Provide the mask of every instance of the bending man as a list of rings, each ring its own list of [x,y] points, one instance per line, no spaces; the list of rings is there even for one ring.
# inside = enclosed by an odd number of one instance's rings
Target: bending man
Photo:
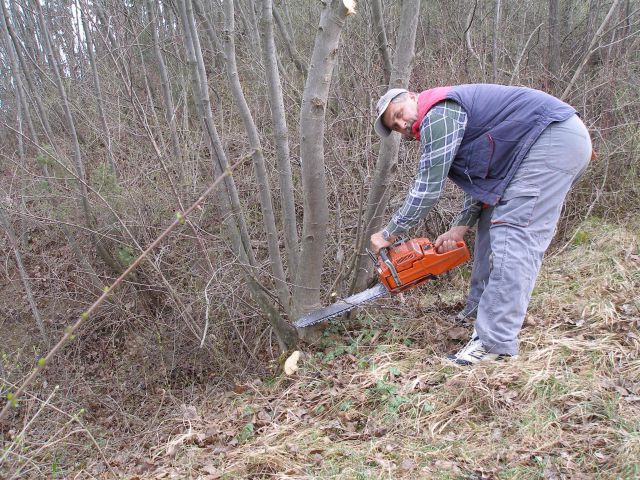
[[[405,138],[420,140],[420,156],[417,177],[403,204],[383,230],[371,235],[371,247],[377,253],[380,248],[391,245],[397,235],[411,228],[424,218],[440,197],[445,180],[449,178],[465,192],[464,206],[450,230],[437,238],[435,245],[439,252],[450,251],[472,226],[478,224],[469,298],[462,314],[476,317],[475,328],[469,343],[458,352],[447,357],[457,364],[468,365],[487,360],[498,360],[518,354],[518,334],[521,328],[544,253],[551,242],[567,192],[585,170],[592,151],[588,131],[571,106],[546,93],[528,88],[483,84],[433,88],[419,94],[401,89],[390,89],[378,102],[375,132],[383,138],[399,131]]]

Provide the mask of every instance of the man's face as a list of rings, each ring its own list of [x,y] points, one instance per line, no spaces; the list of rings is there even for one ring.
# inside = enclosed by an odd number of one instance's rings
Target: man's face
[[[401,101],[391,102],[385,111],[382,118],[384,124],[391,130],[401,133],[405,138],[414,139],[412,128],[418,116],[417,99],[417,94],[410,92],[404,96],[405,100]]]

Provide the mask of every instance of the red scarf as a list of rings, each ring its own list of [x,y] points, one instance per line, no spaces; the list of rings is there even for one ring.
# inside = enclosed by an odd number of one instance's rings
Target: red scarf
[[[450,85],[445,87],[438,87],[423,91],[419,94],[418,101],[418,117],[412,127],[412,132],[416,140],[420,140],[420,128],[423,118],[434,105],[446,99],[449,92],[452,88]]]

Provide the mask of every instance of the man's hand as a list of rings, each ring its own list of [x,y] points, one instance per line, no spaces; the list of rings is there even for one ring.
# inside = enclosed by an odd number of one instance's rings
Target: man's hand
[[[385,248],[391,246],[395,242],[397,237],[393,235],[388,239],[390,240],[385,240],[383,236],[383,230],[373,234],[370,238],[370,245],[372,252],[377,256],[381,248]]]
[[[451,251],[457,248],[457,242],[462,241],[465,235],[470,228],[471,227],[465,226],[455,226],[445,233],[441,235],[436,239],[435,246],[437,253],[443,253]]]

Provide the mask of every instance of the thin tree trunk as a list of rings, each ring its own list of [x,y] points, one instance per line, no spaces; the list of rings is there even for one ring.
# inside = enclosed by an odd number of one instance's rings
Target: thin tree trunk
[[[352,2],[345,0],[334,0],[323,7],[310,64],[311,65],[304,90],[300,115],[300,150],[302,170],[302,183],[304,195],[304,212],[300,262],[305,267],[298,269],[295,285],[294,302],[294,312],[299,315],[319,307],[322,269],[327,237],[328,209],[326,180],[324,168],[324,144],[325,114],[331,78],[337,55],[341,32],[347,15],[353,12],[350,7]]]
[[[94,86],[96,91],[96,101],[101,124],[106,141],[108,162],[115,178],[117,179],[118,175],[112,148],[111,136],[109,130],[103,105],[104,102],[101,89],[100,80],[98,73],[94,51],[94,45],[92,33],[89,24],[86,11],[86,5],[83,0],[79,0],[82,22],[90,65],[94,82]]]
[[[210,43],[212,51],[215,55],[215,69],[224,68],[224,64],[225,60],[224,55],[224,48],[221,41],[218,36],[214,27],[213,21],[204,10],[199,0],[193,0],[192,4],[195,9],[198,16],[203,23]]]
[[[259,52],[260,48],[259,33],[258,24],[255,9],[254,0],[246,0],[243,2],[239,2],[239,7],[243,12],[243,6],[247,5],[246,6],[248,13],[248,21],[250,28],[250,36],[252,44],[255,52]],[[257,58],[260,58],[260,55],[257,55]]]
[[[466,27],[464,35],[465,37],[465,44],[467,48],[477,61],[482,73],[482,78],[485,79],[485,65],[480,56],[473,47],[471,36],[472,29],[471,28],[473,24],[476,14],[477,6],[477,0],[476,1],[473,8],[470,11],[467,17],[466,23]],[[467,64],[465,58],[465,69]]]
[[[358,235],[361,244],[356,246],[358,254],[355,259],[355,269],[351,291],[359,291],[365,287],[371,272],[369,268],[370,260],[365,251],[369,241],[370,235],[381,228],[384,217],[389,194],[388,189],[393,177],[393,172],[397,164],[397,156],[399,148],[400,136],[394,134],[381,142],[376,168],[371,188],[367,200],[367,208],[363,224],[361,226],[362,233]],[[414,13],[420,10],[420,0],[405,0],[402,5],[399,23],[400,27],[389,88],[407,88],[414,58],[416,33],[419,16]]]
[[[32,93],[32,98],[35,98],[36,105],[39,113],[39,117],[44,129],[44,133],[49,141],[50,145],[54,146],[53,139],[53,134],[48,119],[47,111],[42,103],[41,96],[34,88],[30,69],[22,54],[21,47],[9,18],[7,10],[4,2],[0,2],[3,12],[4,25],[7,38],[11,38],[15,49],[15,57],[11,54],[14,50],[8,49],[12,59],[13,68],[16,73],[13,77],[20,83],[22,78],[18,72],[22,71],[26,83],[28,88]],[[26,100],[26,95],[23,94],[21,101],[34,144],[39,147],[37,133],[33,124]],[[98,252],[105,263],[110,266],[113,271],[120,271],[120,265],[98,244]],[[75,245],[75,240],[66,226],[62,225],[62,229],[70,244]],[[94,285],[99,282],[93,268],[87,268],[92,274],[91,280]],[[51,177],[45,162],[42,167],[46,177]],[[88,264],[82,255],[80,260],[88,266]],[[25,92],[24,88],[20,85],[19,92]],[[78,248],[73,250],[80,255]],[[17,67],[20,62],[21,70]],[[17,56],[18,62],[14,61]],[[57,216],[57,209],[54,209]]]
[[[5,39],[12,69],[18,97],[23,115],[26,122],[31,140],[36,147],[40,148],[37,131],[35,129],[29,108],[26,99],[26,92],[22,82],[22,78],[16,57],[22,58],[17,48],[15,54],[11,41],[12,28],[5,15],[0,15],[2,22]],[[101,283],[96,273],[78,247],[74,237],[65,224],[61,222],[60,226],[67,241],[71,246],[78,259],[88,273],[93,286],[99,291],[102,287]],[[38,95],[36,95],[37,105],[48,129],[48,123],[46,113],[43,108]],[[48,178],[50,175],[47,164],[43,162],[42,167],[44,176]],[[55,217],[59,216],[58,211],[55,205],[50,205]],[[23,69],[22,71],[25,75],[27,81],[29,72]],[[51,138],[51,133],[47,131],[47,135]]]
[[[56,61],[51,44],[49,32],[40,3],[35,3],[39,19],[43,43],[45,47],[45,51],[54,74],[54,78],[62,103],[65,119],[72,143],[74,164],[78,181],[79,200],[84,216],[85,223],[88,228],[93,231],[94,227],[94,221],[89,202],[84,167],[74,121],[64,85],[62,79],[59,66]],[[92,240],[101,259],[108,265],[116,271],[121,271],[122,267],[106,250],[100,243],[96,237],[92,234]]]
[[[85,223],[89,228],[93,228],[93,221],[89,204],[85,178],[85,173],[78,140],[76,133],[75,124],[70,107],[60,72],[60,68],[54,55],[48,28],[40,3],[36,3],[36,9],[39,19],[42,38],[49,64],[54,74],[54,80],[60,96],[67,126],[71,139],[73,151],[73,156],[76,173],[79,179],[78,185],[80,197],[80,203],[84,213]]]
[[[4,207],[0,206],[0,223],[4,227],[9,240],[9,243],[14,252],[16,263],[27,298],[37,326],[40,332],[43,341],[47,345],[49,344],[45,329],[44,324],[39,311],[32,292],[29,281],[29,277],[26,272],[18,245],[15,233],[11,224],[4,211]]]
[[[493,82],[498,84],[498,77],[499,55],[498,46],[499,36],[501,29],[500,25],[501,21],[501,0],[495,0],[495,19],[493,37]]]
[[[284,43],[287,50],[296,67],[300,72],[304,78],[307,78],[308,73],[308,69],[306,64],[298,52],[292,37],[290,37],[286,27],[275,5],[273,5],[273,16],[276,21],[277,26],[283,38]]]
[[[196,104],[200,106],[200,113],[203,119],[205,132],[210,143],[211,156],[217,160],[213,162],[218,176],[228,168],[228,161],[213,121],[207,76],[194,18],[191,0],[180,0],[180,4],[183,9],[185,34],[187,42],[191,49],[188,53],[193,72],[194,88],[194,93],[197,97]],[[227,194],[223,201],[226,205],[228,199],[230,203],[230,211],[239,230],[242,242],[251,266],[255,267],[256,263],[246,223],[243,215],[238,192],[232,176],[227,176],[225,180],[225,187]]]
[[[372,0],[371,2],[374,24],[374,33],[378,47],[383,63],[384,77],[387,84],[390,82],[392,67],[386,31],[383,14],[382,1],[380,0]]]
[[[18,153],[20,162],[20,166],[23,171],[26,171],[26,154],[24,146],[24,127],[22,102],[20,99],[16,105],[17,113],[17,120],[16,124],[18,132],[17,138],[18,148]],[[17,242],[18,248],[23,249],[26,247],[26,227],[24,218],[21,217],[19,225],[18,240]],[[26,196],[26,178],[21,175],[20,184],[20,210],[23,214],[26,210],[26,206],[25,202]],[[12,48],[11,44],[5,42],[8,48]]]
[[[4,22],[3,23],[7,33],[12,42],[14,49],[9,49],[10,55],[14,51],[20,66],[15,65],[13,68],[15,72],[14,78],[20,78],[19,72],[22,72],[27,87],[21,91],[25,94],[25,102],[28,95],[27,90],[31,92],[31,96],[35,101],[39,116],[44,132],[50,143],[53,147],[53,137],[51,128],[49,124],[47,112],[42,102],[42,95],[37,91],[31,78],[31,71],[22,51],[23,47],[18,38],[11,22],[6,6],[4,2],[0,2],[3,13]],[[32,140],[37,143],[36,137]]]
[[[518,80],[519,74],[520,64],[526,52],[528,46],[531,40],[536,33],[545,23],[541,23],[532,31],[528,38],[517,59],[510,79],[509,84],[512,85]]]
[[[288,136],[288,130],[281,83],[277,62],[277,55],[274,37],[273,24],[271,12],[272,8],[272,0],[263,0],[262,6],[261,27],[263,61],[265,66],[269,92],[269,101],[274,129],[280,192],[283,213],[284,235],[290,278],[295,278],[298,267],[298,242],[297,225]]]
[[[154,6],[150,0],[146,0],[147,7],[152,35],[154,51],[157,63],[157,67],[161,78],[161,86],[166,120],[170,130],[171,144],[171,148],[174,158],[174,162],[177,162],[179,166],[179,182],[182,186],[185,177],[183,163],[183,156],[177,132],[177,128],[175,110],[171,93],[171,88],[167,68],[164,60],[164,56],[161,51]]]
[[[276,334],[280,346],[283,350],[292,346],[297,342],[297,335],[294,329],[285,322],[271,303],[263,288],[254,277],[256,262],[252,252],[245,221],[241,213],[238,193],[232,178],[228,175],[225,179],[226,195],[222,193],[218,197],[224,212],[233,214],[226,222],[233,248],[238,257],[248,287],[254,299],[269,321]],[[210,156],[215,159],[214,166],[217,176],[227,171],[229,167],[228,162],[212,118],[211,107],[208,91],[208,83],[201,52],[190,0],[179,0],[179,10],[183,25],[188,61],[191,67],[194,81],[194,93],[196,100],[210,144]]]
[[[614,1],[602,23],[593,37],[590,43],[586,54],[560,97],[564,101],[574,86],[584,67],[597,49],[594,48],[601,37],[605,28],[621,0],[614,0]]]
[[[595,32],[598,15],[600,9],[600,0],[589,0],[588,16],[587,23],[586,32],[584,40],[581,42],[583,46],[582,49],[582,57],[588,53],[586,50]]]
[[[233,0],[224,0],[225,26],[223,41],[225,46],[226,68],[233,97],[238,108],[248,137],[257,182],[265,232],[266,234],[269,257],[279,299],[284,308],[288,311],[290,303],[290,294],[286,281],[278,244],[278,235],[273,208],[269,180],[266,168],[261,144],[256,126],[242,90],[237,69],[235,49],[234,10]]]
[[[547,89],[551,91],[554,90],[554,86],[558,80],[560,61],[560,53],[559,48],[560,44],[559,25],[559,0],[549,0],[549,7],[548,24],[549,30],[547,56],[548,82]]]

